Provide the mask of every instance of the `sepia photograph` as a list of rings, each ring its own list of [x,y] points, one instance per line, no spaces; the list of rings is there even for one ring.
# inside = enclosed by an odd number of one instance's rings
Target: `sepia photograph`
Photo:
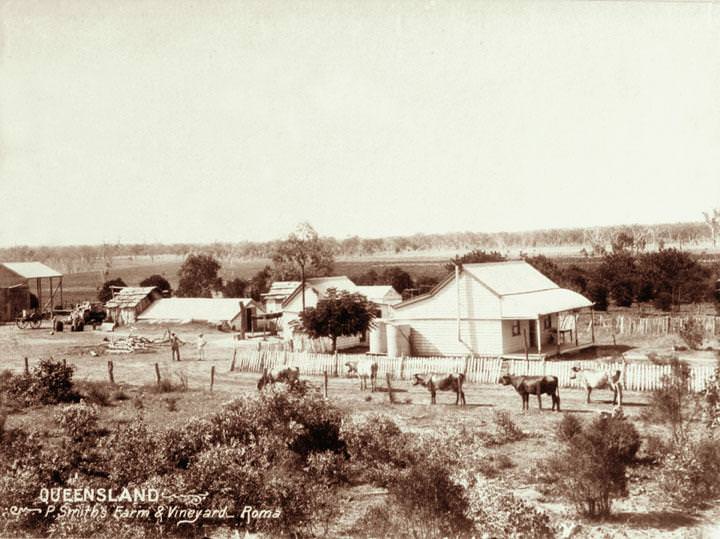
[[[720,538],[720,1],[671,0],[0,0],[0,538],[237,539],[304,538],[495,539]]]

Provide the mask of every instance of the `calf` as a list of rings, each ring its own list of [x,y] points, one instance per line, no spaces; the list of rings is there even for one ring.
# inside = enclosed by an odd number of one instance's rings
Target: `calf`
[[[537,395],[539,407],[542,410],[541,395],[544,394],[550,395],[552,399],[552,410],[560,411],[559,382],[557,376],[517,376],[505,375],[500,378],[499,383],[506,385],[512,385],[521,397],[523,410],[529,410],[529,396],[533,394]]]
[[[581,378],[582,382],[586,389],[586,401],[589,405],[592,389],[608,389],[612,390],[614,394],[613,403],[622,406],[623,390],[623,371],[618,370],[613,373],[609,371],[585,369],[574,365],[570,378],[572,379]]]
[[[438,390],[443,391],[452,391],[456,392],[456,405],[460,404],[465,405],[466,403],[463,388],[464,379],[465,377],[463,373],[451,373],[445,374],[429,373],[427,374],[414,374],[414,380],[413,385],[421,385],[425,387],[430,391],[431,397],[431,404],[436,404],[436,393]]]
[[[259,380],[257,386],[258,390],[262,390],[265,385],[281,382],[285,383],[292,387],[299,382],[299,367],[279,367],[265,371]]]
[[[345,364],[348,369],[348,375],[356,374],[360,380],[360,389],[363,391],[368,388],[368,379],[370,380],[371,392],[375,392],[378,372],[378,365],[376,361],[367,359],[363,360],[349,361]]]

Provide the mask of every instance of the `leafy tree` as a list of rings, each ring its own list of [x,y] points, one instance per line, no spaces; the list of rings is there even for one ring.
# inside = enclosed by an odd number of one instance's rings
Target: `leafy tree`
[[[607,311],[608,305],[608,291],[606,287],[601,284],[597,283],[592,283],[588,288],[588,292],[589,298],[594,304],[593,309],[597,311]]]
[[[240,278],[235,278],[226,282],[223,287],[223,295],[228,298],[240,298],[245,297],[245,293],[248,288],[250,284],[247,280]]]
[[[113,293],[110,286],[127,287],[126,283],[119,277],[114,279],[109,280],[103,283],[102,287],[98,293],[98,300],[105,304],[108,301],[113,297]]]
[[[222,288],[222,281],[218,274],[221,267],[219,262],[215,258],[210,255],[196,254],[192,254],[188,256],[178,272],[180,278],[177,295],[181,297],[212,297],[212,293]]]
[[[568,267],[564,274],[564,284],[569,287],[583,294],[587,292],[590,280],[590,276],[586,270],[574,264]]]
[[[496,262],[505,261],[506,257],[496,251],[488,252],[483,250],[475,249],[461,256],[456,255],[453,259],[454,264],[452,263],[445,265],[445,269],[449,272],[454,270],[456,264],[484,263],[487,262]]]
[[[353,282],[359,285],[374,285],[379,283],[382,278],[380,274],[374,269],[369,269],[369,270],[359,275],[352,278]]]
[[[319,300],[317,306],[305,309],[300,314],[300,318],[304,331],[313,338],[329,337],[332,341],[332,351],[336,350],[337,338],[341,336],[350,336],[365,332],[370,328],[374,317],[374,313],[377,307],[360,294],[343,291],[338,293],[335,289],[329,289],[326,298]]]
[[[287,238],[276,246],[272,258],[274,264],[273,275],[276,280],[300,280],[303,286],[307,277],[329,275],[332,271],[334,264],[334,258],[332,252],[327,243],[320,239],[314,228],[308,223],[302,223]],[[302,299],[304,308],[305,298],[303,293]]]
[[[414,288],[414,283],[412,278],[409,273],[403,270],[402,268],[395,266],[396,267],[391,267],[384,270],[379,282],[391,285],[398,293],[402,294],[407,289]]]
[[[635,295],[637,287],[637,280],[636,261],[634,256],[630,253],[623,250],[604,255],[597,273],[597,281],[609,291],[610,295],[617,305],[626,307],[632,305]]]
[[[269,290],[272,277],[272,272],[271,267],[266,265],[263,269],[259,271],[250,279],[249,286],[250,291],[249,296],[257,301],[261,301],[261,295]]]
[[[525,257],[525,261],[542,273],[554,282],[559,284],[564,281],[564,275],[562,269],[557,264],[547,257],[543,255],[539,255],[531,257]]]
[[[147,287],[154,286],[161,292],[171,294],[171,286],[168,280],[162,276],[158,274],[154,274],[140,282],[140,287]]]
[[[706,299],[711,288],[710,277],[710,271],[701,265],[693,254],[670,248],[642,255],[638,262],[638,272],[640,276],[645,298],[651,299],[670,296],[671,305],[696,302]],[[662,303],[667,303],[665,298]]]

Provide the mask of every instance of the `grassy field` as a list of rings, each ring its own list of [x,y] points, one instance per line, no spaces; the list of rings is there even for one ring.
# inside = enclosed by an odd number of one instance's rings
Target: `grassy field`
[[[102,423],[109,428],[119,423],[131,422],[141,413],[150,427],[157,430],[185,422],[187,418],[210,415],[235,397],[256,395],[257,373],[229,372],[231,353],[228,334],[206,330],[208,340],[207,361],[198,362],[192,345],[182,347],[182,362],[171,362],[169,349],[161,346],[149,353],[92,356],[89,351],[101,349],[106,334],[95,332],[50,334],[47,328],[21,331],[11,326],[0,327],[0,368],[20,372],[23,368],[23,357],[28,356],[31,366],[41,358],[51,356],[64,359],[76,367],[75,379],[80,383],[107,380],[107,360],[113,360],[115,381],[129,399],[117,401],[102,409]],[[530,412],[522,413],[520,399],[511,388],[497,385],[467,385],[466,392],[468,407],[456,408],[453,395],[440,392],[437,405],[431,406],[428,391],[398,380],[398,404],[390,404],[386,393],[360,393],[356,379],[330,378],[328,398],[356,419],[376,412],[389,415],[405,430],[418,432],[431,431],[442,425],[491,426],[495,411],[506,410],[528,438],[492,449],[489,459],[503,454],[510,458],[510,465],[504,462],[501,477],[515,494],[538,505],[551,514],[556,521],[577,521],[567,503],[544,496],[542,486],[533,481],[533,470],[547,457],[556,453],[560,446],[553,433],[563,414],[538,409],[532,400]],[[577,537],[707,537],[720,516],[718,507],[692,517],[663,509],[663,494],[654,481],[652,468],[641,466],[631,469],[630,496],[615,503],[612,521],[601,523],[579,521],[582,526]],[[364,507],[382,502],[386,493],[367,484],[348,488],[343,496],[354,501],[332,527],[331,537],[346,537]],[[585,403],[583,392],[564,388],[561,393],[563,413],[574,413],[587,419],[612,408],[610,392],[599,391],[590,405]],[[8,416],[7,428],[20,427],[40,432],[51,438],[60,436],[52,418],[55,407],[37,407]],[[643,424],[638,417],[647,403],[647,394],[627,392],[625,396],[625,412],[643,434],[663,432],[661,428]],[[164,394],[151,391],[155,378],[154,363],[159,364],[163,377],[177,381],[182,377],[188,380],[188,390]],[[189,341],[196,328],[180,327],[179,335]],[[210,370],[214,365],[216,372],[215,387],[210,391]],[[143,327],[142,334],[159,334],[163,329]],[[321,379],[310,378],[311,382],[320,385]]]

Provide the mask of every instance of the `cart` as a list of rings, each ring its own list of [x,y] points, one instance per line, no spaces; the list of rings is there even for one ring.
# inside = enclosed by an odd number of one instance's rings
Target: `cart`
[[[23,329],[29,329],[27,328],[37,329],[41,327],[42,321],[46,316],[42,313],[33,311],[31,312],[25,312],[21,315],[16,318],[16,324],[18,328]]]

